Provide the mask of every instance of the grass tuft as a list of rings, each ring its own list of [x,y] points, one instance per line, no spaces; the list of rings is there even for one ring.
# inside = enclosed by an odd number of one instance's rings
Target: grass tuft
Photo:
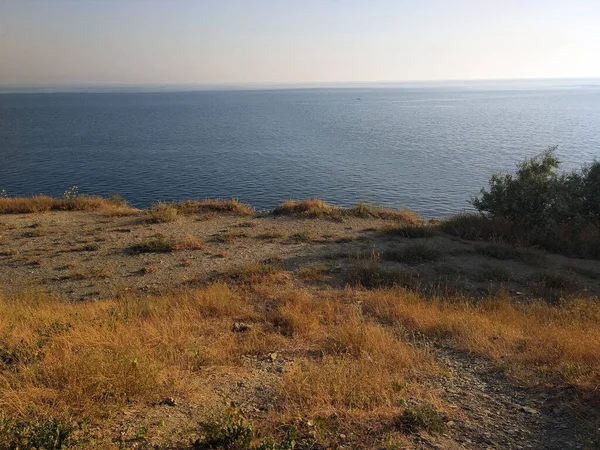
[[[173,244],[173,250],[200,250],[204,248],[204,244],[201,240],[196,237],[192,235],[188,235],[183,239],[178,241]]]
[[[312,218],[324,217],[336,219],[343,219],[346,217],[377,218],[393,220],[408,223],[417,223],[421,222],[421,218],[414,212],[406,210],[395,210],[380,207],[363,202],[349,208],[340,207],[329,204],[317,198],[299,201],[293,200],[289,200],[277,206],[272,212],[275,215],[283,215],[298,216]]]
[[[244,216],[254,215],[254,209],[249,205],[239,202],[236,198],[230,199],[208,199],[200,201],[194,200],[190,200],[174,203],[173,206],[182,214],[188,215],[193,214],[208,213],[212,212],[217,213],[229,213]]]
[[[115,204],[112,200],[96,196],[88,196],[82,195],[71,198],[55,198],[43,195],[28,197],[18,197],[12,198],[0,197],[0,214],[14,214],[37,213],[43,213],[51,211],[86,211],[109,210],[123,209],[122,205]]]
[[[164,253],[173,251],[175,248],[173,242],[163,237],[155,237],[129,246],[129,250],[139,253],[164,252]]]
[[[178,217],[178,210],[170,204],[162,202],[156,202],[152,207],[147,213],[148,221],[155,223],[167,223],[176,221]]]

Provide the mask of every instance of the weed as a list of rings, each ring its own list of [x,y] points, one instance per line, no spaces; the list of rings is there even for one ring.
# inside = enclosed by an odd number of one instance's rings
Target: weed
[[[192,235],[189,235],[183,239],[178,241],[173,244],[173,250],[200,250],[204,248],[204,244],[201,240],[196,237]]]
[[[132,244],[132,245],[128,247],[130,251],[138,253],[142,253],[161,252],[165,253],[173,251],[174,249],[173,243],[169,240],[163,237],[157,237],[148,239],[136,244]]]
[[[446,427],[447,416],[438,412],[436,409],[429,405],[407,406],[402,415],[396,418],[395,425],[400,430],[414,433],[423,430],[433,434],[443,433],[445,431]]]
[[[255,222],[250,221],[246,221],[238,224],[234,225],[234,227],[243,228],[254,228],[258,226],[259,225]]]
[[[542,262],[545,259],[543,255],[530,249],[522,248],[501,243],[494,243],[492,244],[483,245],[475,247],[476,253],[486,256],[502,260],[520,260],[525,262],[536,263]]]
[[[477,274],[477,279],[484,281],[498,281],[505,282],[510,281],[512,277],[510,272],[503,267],[499,266],[485,264],[481,264],[480,268]]]
[[[302,242],[306,242],[316,240],[317,236],[313,231],[309,230],[302,230],[296,233],[295,233],[290,236],[290,240]]]
[[[277,206],[272,213],[275,215],[294,215],[312,218],[326,217],[338,220],[342,220],[346,217],[377,218],[396,220],[408,223],[417,223],[422,219],[416,214],[407,210],[395,210],[383,208],[363,202],[349,208],[345,208],[331,205],[317,198],[313,198],[301,201],[289,200]]]
[[[248,216],[254,214],[254,209],[249,205],[239,202],[236,198],[230,199],[208,199],[201,201],[189,200],[181,202],[175,203],[173,205],[180,213],[184,214],[215,213],[229,213],[237,215]]]
[[[272,438],[267,437],[258,445],[251,445],[254,436],[254,432],[250,423],[244,418],[239,410],[233,408],[219,416],[214,417],[207,421],[201,422],[200,427],[203,436],[192,444],[192,448],[197,449],[220,449],[243,450],[294,450],[296,443],[296,429],[292,427],[287,432],[283,439],[279,442],[275,442]]]
[[[151,266],[146,266],[141,269],[140,268],[140,273],[143,274],[150,274],[158,272],[159,269],[158,266],[154,265],[149,265]]]
[[[257,236],[258,239],[270,240],[279,239],[283,239],[287,237],[286,233],[279,231],[274,230],[262,233]]]
[[[167,223],[176,221],[178,217],[178,210],[170,204],[162,202],[156,202],[153,206],[147,213],[148,221],[155,223]]]
[[[552,271],[546,271],[541,274],[537,276],[536,281],[542,286],[549,289],[563,290],[573,288],[575,287],[575,283],[573,279],[561,273]]]
[[[422,243],[415,243],[408,246],[401,250],[395,251],[387,251],[383,253],[383,259],[401,262],[411,265],[416,265],[424,263],[437,261],[441,258],[442,254],[438,249]]]
[[[435,226],[428,225],[422,224],[424,225],[406,225],[398,227],[391,227],[384,230],[386,233],[400,236],[404,238],[408,238],[412,239],[417,238],[431,238],[437,236],[440,232],[439,228]]]
[[[327,267],[322,265],[317,265],[319,266],[302,267],[296,270],[296,272],[301,279],[308,282],[320,282],[325,280],[325,275],[329,269]]]
[[[230,244],[240,239],[247,238],[248,236],[243,230],[235,229],[227,229],[222,233],[215,235],[215,241],[223,243]]]
[[[74,428],[70,421],[54,418],[26,422],[24,421],[16,421],[12,419],[4,417],[0,417],[0,448],[11,450],[29,449],[62,450],[68,448],[71,442],[71,437]]]

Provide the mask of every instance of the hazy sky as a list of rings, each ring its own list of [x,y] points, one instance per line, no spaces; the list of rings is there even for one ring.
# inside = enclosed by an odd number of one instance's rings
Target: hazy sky
[[[0,84],[26,84],[125,83],[129,84],[298,83],[552,77],[600,77],[600,0],[213,0],[39,0],[0,0]]]

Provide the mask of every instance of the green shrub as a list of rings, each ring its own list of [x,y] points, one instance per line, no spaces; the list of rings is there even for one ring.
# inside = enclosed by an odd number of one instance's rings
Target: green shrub
[[[0,417],[0,448],[8,450],[34,449],[55,450],[61,450],[71,447],[71,437],[73,430],[73,426],[70,421],[55,418],[51,418],[28,422],[20,421],[4,417]]]
[[[469,214],[447,222],[443,225],[444,229],[467,238],[477,238],[501,240],[539,246],[551,251],[587,257],[600,257],[600,162],[596,161],[577,171],[559,173],[560,162],[555,155],[556,147],[551,147],[538,156],[519,163],[515,174],[494,174],[489,181],[489,190],[482,189],[480,197],[472,198],[472,205],[485,217],[479,220]]]
[[[203,437],[197,440],[192,444],[192,448],[197,449],[218,449],[241,450],[294,450],[296,443],[296,428],[291,428],[280,442],[276,442],[272,439],[268,437],[256,446],[251,444],[254,434],[252,426],[242,415],[238,409],[233,408],[223,414],[201,423],[200,426]]]

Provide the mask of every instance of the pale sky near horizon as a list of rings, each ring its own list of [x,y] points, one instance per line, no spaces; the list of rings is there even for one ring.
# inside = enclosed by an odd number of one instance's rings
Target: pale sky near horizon
[[[208,84],[312,83],[482,79],[600,77],[600,0],[280,0],[0,0],[0,84]]]

